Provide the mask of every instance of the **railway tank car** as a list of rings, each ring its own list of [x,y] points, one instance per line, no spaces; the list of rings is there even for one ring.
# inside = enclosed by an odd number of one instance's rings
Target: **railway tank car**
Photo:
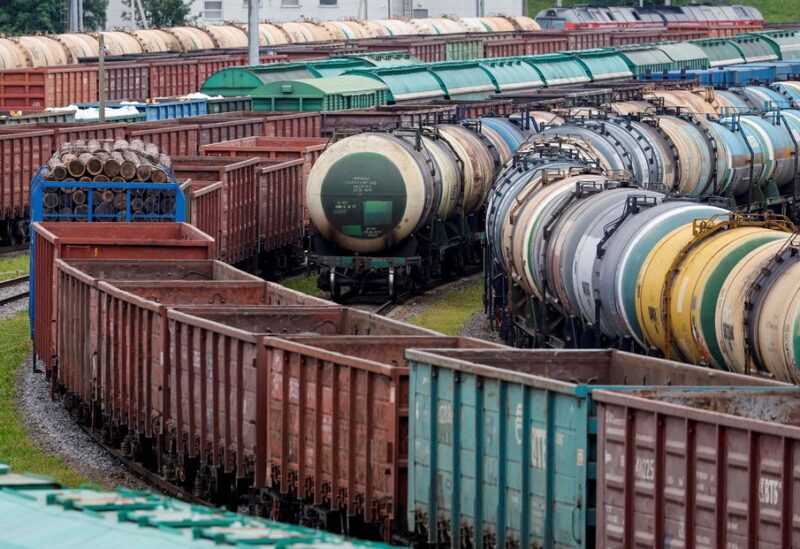
[[[119,30],[96,33],[68,33],[50,36],[44,35],[0,38],[0,69],[65,65],[77,63],[83,58],[96,58],[99,53],[98,35],[103,35],[109,55],[116,56],[149,53],[185,53],[216,49],[243,48],[247,46],[246,26],[237,24],[192,26],[126,31]],[[320,43],[397,36],[413,36],[526,31],[540,30],[538,25],[532,18],[520,16],[461,18],[360,20],[348,20],[321,22],[306,20],[283,22],[262,21],[259,25],[259,42],[261,46],[276,46],[290,44]]]
[[[609,29],[635,27],[708,25],[735,26],[745,28],[760,28],[764,23],[764,19],[759,10],[753,7],[741,5],[691,5],[687,6],[654,6],[646,8],[619,6],[580,6],[565,8],[553,8],[542,10],[536,15],[535,20],[542,29]]]
[[[790,383],[799,380],[797,333],[799,289],[787,286],[800,256],[795,227],[787,216],[797,219],[796,201],[799,175],[796,111],[789,110],[718,117],[666,114],[621,117],[597,111],[592,119],[578,118],[530,137],[498,177],[490,194],[486,225],[488,250],[486,276],[490,315],[506,342],[519,346],[616,347],[738,372],[763,372]],[[650,127],[649,133],[634,130],[633,122]],[[617,130],[629,127],[627,138]]]
[[[482,210],[495,175],[525,138],[523,132],[510,121],[502,119],[480,119],[457,124],[442,124],[425,128],[403,129],[388,133],[368,132],[345,138],[328,147],[314,165],[309,175],[306,196],[309,216],[316,231],[312,238],[309,263],[320,271],[319,287],[337,298],[377,292],[394,296],[399,289],[408,290],[449,273],[462,271],[466,264],[480,264]]]

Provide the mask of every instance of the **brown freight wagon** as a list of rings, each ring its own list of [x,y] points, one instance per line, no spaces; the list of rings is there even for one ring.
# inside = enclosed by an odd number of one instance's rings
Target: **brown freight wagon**
[[[106,92],[106,100],[111,101],[146,99],[150,97],[150,72],[147,64],[134,62],[113,62],[105,64]],[[93,102],[99,100],[99,96],[91,101]]]
[[[305,500],[312,517],[315,507],[320,516],[341,511],[357,519],[390,525],[398,518],[397,507],[404,503],[407,448],[407,371],[403,354],[406,348],[431,345],[447,348],[492,348],[492,343],[462,338],[451,338],[359,311],[328,307],[324,308],[171,309],[169,313],[174,375],[172,421],[177,430],[172,436],[177,454],[199,459],[201,463],[221,467],[240,478],[256,474],[256,486],[262,490],[261,512],[278,515],[283,505]],[[202,371],[192,367],[187,356],[208,366]],[[291,335],[314,331],[322,336]],[[281,337],[261,339],[265,333]],[[214,411],[206,422],[209,405]]]
[[[90,139],[111,140],[124,139],[128,124],[116,122],[103,124],[97,123],[60,122],[56,123],[41,123],[0,126],[0,135],[12,136],[18,134],[34,131],[50,131],[53,135],[52,145],[50,153],[54,152],[64,143],[81,139],[85,140]]]
[[[150,98],[179,96],[196,92],[200,86],[198,74],[198,62],[196,58],[188,57],[176,60],[161,60],[148,62],[149,73],[150,93]]]
[[[44,109],[50,107],[62,107],[73,104],[97,101],[97,67],[90,65],[69,65],[48,67],[10,69],[0,70],[0,109]]]
[[[304,113],[284,114],[274,116],[270,115],[264,118],[264,130],[262,135],[270,137],[304,137],[313,138],[322,137],[321,132],[321,117],[319,112],[302,112]]]
[[[141,122],[127,125],[126,138],[131,140],[140,139],[147,143],[152,143],[158,146],[161,152],[170,156],[194,156],[198,153],[199,131],[199,126],[194,123],[178,123],[176,119],[157,122]]]
[[[361,311],[336,306],[313,307],[227,307],[175,308],[168,311],[172,377],[171,384],[171,415],[166,418],[175,429],[173,437],[179,456],[188,451],[188,457],[198,457],[206,462],[198,448],[208,448],[200,442],[199,431],[204,429],[207,403],[217,400],[219,408],[213,415],[221,427],[213,432],[220,438],[212,446],[222,450],[213,452],[209,459],[215,465],[224,467],[226,472],[232,471],[235,465],[241,477],[254,472],[256,429],[255,421],[256,359],[261,338],[266,335],[294,335],[306,333],[325,335],[438,335],[434,332]],[[192,368],[187,357],[197,357],[200,362],[213,365],[203,370]],[[207,387],[211,393],[217,387],[219,394],[201,394],[200,387]]]
[[[258,169],[261,164],[261,159],[247,159],[217,158],[194,156],[176,156],[172,158],[174,175],[180,180],[190,179],[204,181],[222,181],[220,212],[221,210],[219,237],[217,244],[218,258],[229,263],[235,263],[254,258],[258,252],[259,234],[259,182]],[[197,222],[209,227],[210,222],[197,218]]]
[[[659,547],[680,545],[687,547],[800,547],[800,525],[796,522],[800,503],[800,428],[799,424],[800,394],[797,389],[700,393],[634,392],[630,393],[594,392],[598,408],[598,459],[597,514],[597,547]]]
[[[224,157],[173,157],[173,168],[178,180],[221,181],[221,186],[194,184],[188,185],[192,222],[195,226],[216,231],[218,258],[229,263],[235,263],[260,257],[267,271],[280,270],[272,262],[289,260],[287,255],[299,245],[304,232],[303,203],[305,191],[303,183],[304,159],[288,160],[256,157],[244,159]]]
[[[198,142],[199,148],[220,142],[252,137],[262,135],[264,129],[264,123],[262,118],[254,117],[245,117],[247,118],[219,120],[207,123],[199,123]],[[187,121],[192,119],[188,117]]]
[[[184,194],[186,207],[186,221],[214,239],[218,244],[221,240],[222,198],[221,194],[223,185],[221,181],[201,181],[189,179],[181,183],[181,190]],[[219,257],[219,249],[216,253]]]
[[[174,261],[140,260],[133,265],[126,261],[82,260],[62,261],[56,263],[61,290],[59,294],[59,358],[58,379],[53,382],[92,406],[92,419],[103,417],[149,436],[161,429],[164,395],[168,393],[169,345],[166,327],[167,306],[184,305],[273,305],[322,304],[326,302],[265,281],[217,261]]]
[[[355,525],[362,522],[367,526],[363,531],[353,526],[345,532],[351,535],[381,535],[389,542],[394,531],[406,531],[409,441],[409,372],[405,355],[407,349],[431,346],[443,349],[498,349],[502,347],[486,341],[462,337],[428,336],[303,336],[263,339],[259,346],[257,381],[257,442],[255,487],[268,507],[280,509],[304,502],[304,515],[321,527],[342,522]]]
[[[225,156],[247,158],[257,157],[275,159],[303,159],[301,186],[295,193],[301,198],[303,205],[303,220],[308,220],[307,210],[305,206],[305,188],[308,176],[312,167],[329,143],[329,139],[315,138],[269,137],[255,136],[227,141],[223,141],[200,147],[201,154],[207,156]],[[275,245],[271,244],[269,250]],[[292,221],[286,220],[291,225]]]
[[[24,129],[14,133],[0,133],[0,220],[9,219],[20,219],[27,217],[30,206],[30,183],[35,173],[49,158],[54,146],[54,134],[52,130],[39,130],[33,131]]]
[[[305,160],[261,159],[261,166],[258,171],[259,193],[258,223],[259,243],[258,249],[263,270],[268,273],[283,271],[298,254],[303,254],[300,245],[309,219],[305,205],[305,189],[304,172]]]
[[[214,239],[186,223],[142,223],[128,224],[97,222],[93,223],[45,222],[33,224],[34,255],[33,260],[31,302],[32,300],[34,353],[43,362],[48,373],[57,365],[57,327],[58,281],[55,275],[55,259],[126,259],[134,262],[143,259],[213,259],[215,255]]]

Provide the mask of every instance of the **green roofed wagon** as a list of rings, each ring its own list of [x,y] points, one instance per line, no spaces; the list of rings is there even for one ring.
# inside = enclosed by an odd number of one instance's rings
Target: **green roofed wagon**
[[[373,69],[363,69],[352,71],[348,74],[362,76],[382,82],[388,89],[388,101],[393,103],[407,101],[414,101],[438,99],[445,99],[446,91],[437,77],[429,70],[427,65],[421,64],[416,66]]]
[[[672,70],[679,70],[683,69],[692,70],[700,70],[709,68],[709,60],[707,55],[703,49],[693,44],[686,42],[674,43],[657,44],[655,47],[665,53],[672,61]]]
[[[751,35],[760,37],[770,44],[780,60],[791,60],[800,59],[800,32],[793,30],[777,30],[775,31],[769,31],[754,33]]]
[[[388,89],[386,85],[379,81],[361,76],[343,75],[333,77],[272,82],[262,86],[251,93],[253,111],[332,111],[348,109],[366,109],[387,103]]]
[[[726,39],[733,44],[740,50],[746,63],[750,63],[768,61],[772,61],[780,59],[779,54],[774,43],[762,36],[757,34],[745,34],[728,38]]]
[[[650,73],[659,73],[672,70],[675,68],[672,60],[667,53],[654,46],[646,45],[640,46],[628,46],[617,48],[617,50],[623,57],[626,61],[632,73],[636,76],[644,75]]]
[[[386,545],[349,539],[322,531],[242,515],[215,508],[193,505],[149,492],[120,489],[113,491],[97,491],[89,489],[63,489],[51,480],[29,475],[18,475],[0,471],[0,547],[35,549],[46,547],[90,547],[94,549],[171,549],[180,547],[265,546],[287,549],[294,548],[326,547],[388,549]]]
[[[491,59],[481,60],[479,64],[482,69],[488,73],[494,82],[497,89],[500,92],[531,89],[543,87],[545,84],[542,76],[534,66],[518,59],[510,58],[504,58],[500,59]]]
[[[362,54],[358,56],[346,56],[322,60],[303,62],[277,63],[253,66],[228,67],[213,74],[202,84],[200,92],[210,95],[235,96],[247,95],[252,91],[270,82],[300,79],[310,79],[337,76],[353,69],[401,66],[419,62],[403,52],[376,52],[371,54]]]
[[[574,52],[569,52],[569,54],[581,63],[590,75],[593,81],[607,80],[621,78],[628,78],[632,76],[631,70],[623,57],[613,49],[603,48],[584,50]]]
[[[708,58],[710,67],[714,67],[735,64],[743,63],[745,60],[741,51],[737,48],[735,44],[723,38],[717,39],[703,39],[692,41],[693,44],[702,49]]]
[[[535,67],[542,75],[547,86],[552,86],[582,83],[591,81],[591,76],[585,67],[577,60],[569,55],[556,53],[558,54],[551,54],[519,57],[519,59]]]

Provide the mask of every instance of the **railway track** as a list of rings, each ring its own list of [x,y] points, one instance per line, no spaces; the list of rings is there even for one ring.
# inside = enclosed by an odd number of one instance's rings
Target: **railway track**
[[[477,266],[473,268],[466,268],[463,273],[456,275],[445,277],[433,282],[428,286],[424,288],[408,290],[399,294],[395,297],[379,305],[377,309],[370,311],[375,314],[386,316],[398,307],[404,304],[414,297],[421,296],[427,292],[463,278],[469,277],[479,272],[483,269]]]
[[[6,296],[0,297],[0,307],[2,307],[16,302],[26,298],[29,296],[29,287],[25,286],[21,291],[12,293]],[[0,282],[0,292],[5,293],[4,290],[12,289],[18,286],[29,283],[29,275],[24,276],[18,277]]]
[[[29,244],[20,244],[22,245],[4,246],[0,246],[0,258],[16,255],[29,249]]]

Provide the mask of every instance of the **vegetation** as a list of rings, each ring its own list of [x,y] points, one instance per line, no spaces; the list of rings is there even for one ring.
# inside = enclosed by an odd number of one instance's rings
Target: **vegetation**
[[[64,0],[40,0],[33,2],[26,0],[3,0],[0,4],[0,28],[5,34],[14,35],[32,34],[41,32],[60,33],[66,32],[68,28],[68,2]],[[101,30],[105,23],[108,0],[84,0],[84,26],[86,30]]]
[[[467,322],[476,313],[482,310],[483,304],[483,280],[477,280],[465,288],[451,291],[437,299],[432,305],[421,313],[407,320],[412,324],[440,332],[446,335],[459,335]]]
[[[314,297],[325,298],[325,293],[317,287],[317,276],[313,275],[302,275],[282,280],[281,284],[286,287]]]
[[[755,7],[760,10],[768,23],[779,23],[792,22],[800,20],[796,2],[783,0],[726,0],[722,2],[715,3],[738,3]],[[628,0],[562,0],[562,6],[567,7],[578,5],[631,5],[638,6],[638,1]],[[528,0],[529,14],[532,18],[541,10],[556,6],[556,0]],[[683,5],[692,3],[692,0],[673,0],[673,5]],[[663,0],[645,1],[645,5],[657,4],[663,6]]]
[[[71,469],[62,459],[46,455],[40,446],[27,435],[21,414],[16,406],[16,383],[19,367],[29,367],[27,359],[30,352],[30,341],[28,335],[29,323],[27,313],[22,313],[15,317],[0,321],[0,462],[10,464],[13,470],[20,472],[28,471],[52,477],[66,486],[75,487],[89,480]]]
[[[30,256],[27,254],[23,254],[7,258],[0,259],[0,281],[18,277],[28,274],[30,265]]]
[[[141,0],[142,7],[144,11],[147,22],[147,26],[155,28],[160,27],[182,26],[193,22],[194,18],[190,17],[191,9],[194,0]],[[138,26],[143,26],[139,12],[132,0],[123,0],[123,4],[131,10],[122,13],[123,19],[133,19]]]

